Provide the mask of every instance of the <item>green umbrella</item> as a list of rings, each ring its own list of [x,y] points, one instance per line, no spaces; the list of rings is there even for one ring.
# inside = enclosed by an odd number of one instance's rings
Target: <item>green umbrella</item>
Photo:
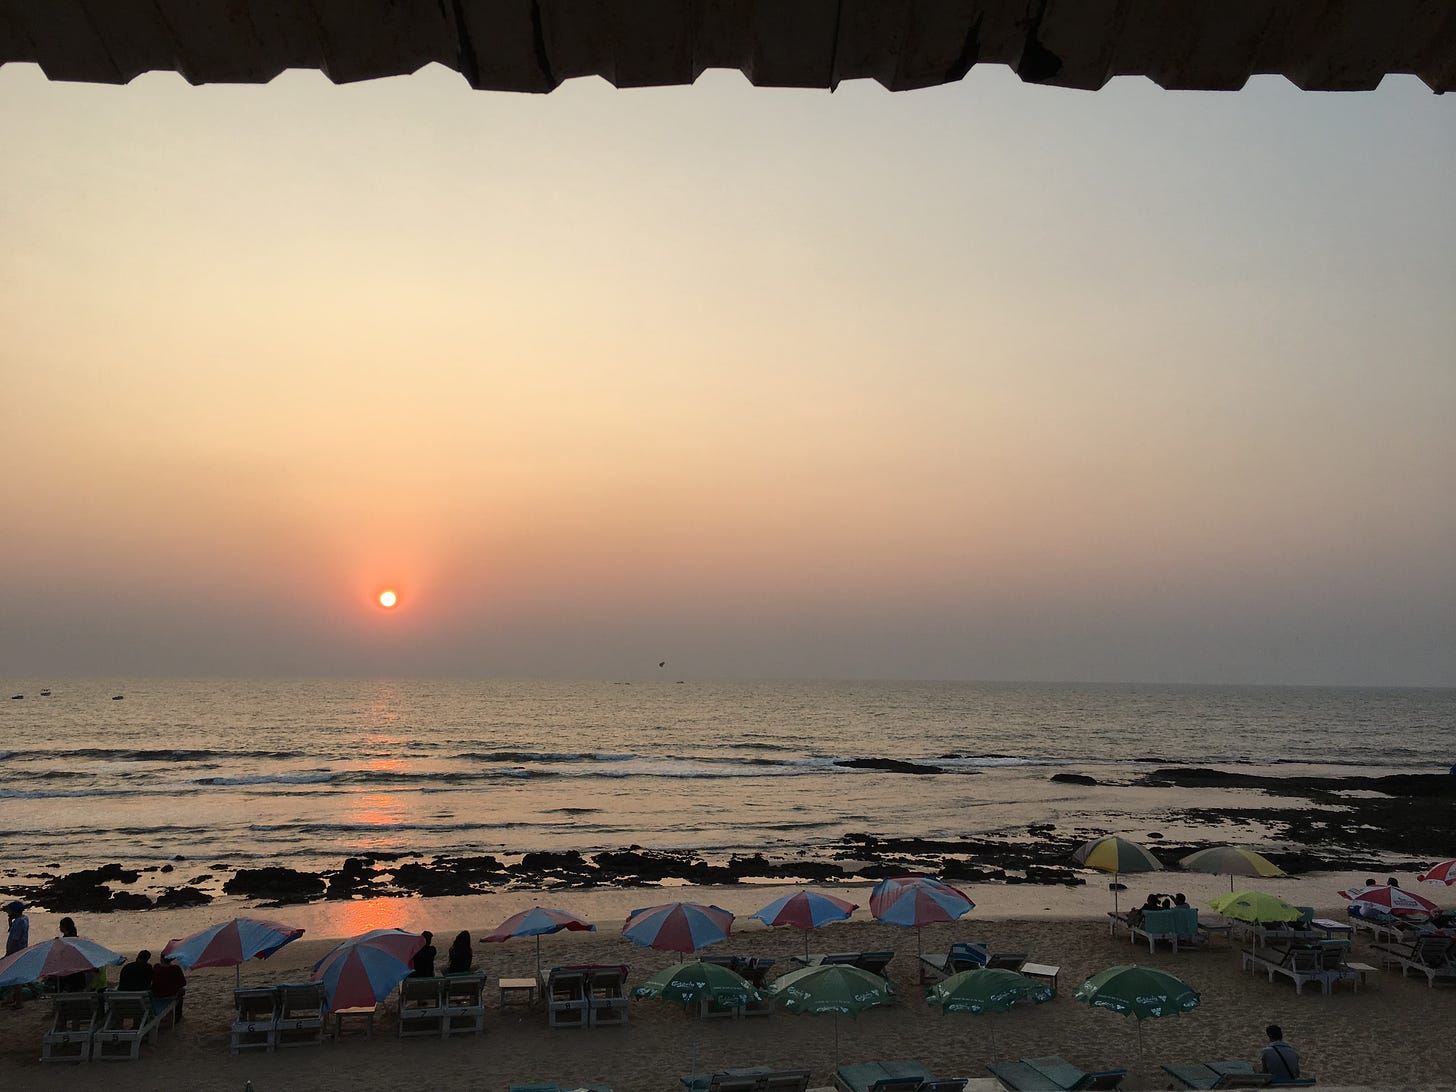
[[[1122,874],[1131,874],[1161,870],[1163,866],[1150,852],[1140,845],[1118,836],[1106,836],[1101,838],[1090,840],[1077,849],[1072,856],[1073,861],[1086,867],[1113,874],[1114,914],[1118,909],[1118,877]]]
[[[997,968],[976,968],[957,973],[931,986],[926,993],[927,1003],[941,1007],[943,1012],[960,1012],[976,1014],[1008,1012],[1015,1004],[1024,1002],[1039,1003],[1050,1000],[1055,992],[1049,984],[1038,982],[1014,971]],[[989,1046],[994,1056],[994,1033],[988,1023]]]
[[[835,1018],[835,1064],[838,1065],[838,1015],[856,1016],[860,1012],[872,1007],[893,1003],[893,987],[886,979],[848,964],[825,964],[799,969],[778,978],[764,991],[772,1001],[780,1004],[791,1013],[813,1015],[832,1014]]]
[[[1221,846],[1198,851],[1181,859],[1178,866],[1186,870],[1215,874],[1229,874],[1230,892],[1233,892],[1234,876],[1281,877],[1287,875],[1284,871],[1260,854],[1247,848],[1230,846]]]
[[[632,991],[633,997],[641,999],[656,998],[687,1003],[697,1003],[705,998],[718,1005],[730,1008],[741,1006],[760,998],[758,991],[744,978],[726,966],[702,961],[687,961],[670,966],[651,976]]]
[[[1303,914],[1300,910],[1275,896],[1255,891],[1245,891],[1219,896],[1211,900],[1209,905],[1216,912],[1237,920],[1252,923],[1278,923],[1298,921]]]
[[[761,997],[757,989],[739,974],[720,964],[698,961],[687,961],[672,965],[654,974],[631,992],[636,999],[657,999],[695,1004],[705,999],[727,1008],[742,1006]],[[696,1072],[696,1031],[692,1038],[691,1072]]]
[[[1134,1017],[1138,1020],[1138,1048],[1140,1059],[1142,1051],[1141,1024],[1144,1019],[1174,1015],[1196,1008],[1200,1003],[1200,995],[1180,979],[1164,971],[1134,964],[1114,966],[1087,979],[1074,993],[1075,999],[1095,1007]]]

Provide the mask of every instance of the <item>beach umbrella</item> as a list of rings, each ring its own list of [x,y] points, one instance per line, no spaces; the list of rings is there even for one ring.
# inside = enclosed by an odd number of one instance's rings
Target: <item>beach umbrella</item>
[[[237,970],[235,978],[239,983],[241,962],[255,958],[265,959],[284,946],[302,936],[306,930],[262,919],[239,917],[207,928],[186,938],[170,940],[161,952],[162,956],[171,959],[185,969],[219,966],[234,966]]]
[[[771,927],[789,926],[804,930],[806,960],[809,952],[809,931],[824,924],[848,919],[859,905],[833,896],[810,890],[804,890],[775,900],[751,915]]]
[[[1221,846],[1198,851],[1179,860],[1179,867],[1185,870],[1213,874],[1228,874],[1231,893],[1234,888],[1234,876],[1269,878],[1286,876],[1285,872],[1259,853],[1243,847]]]
[[[1105,836],[1087,842],[1077,849],[1072,856],[1073,861],[1086,867],[1114,874],[1114,880],[1110,886],[1114,895],[1114,913],[1118,913],[1119,876],[1161,870],[1163,866],[1148,850],[1136,843],[1118,836]]]
[[[631,992],[636,999],[658,999],[696,1005],[706,1000],[726,1008],[736,1008],[760,999],[760,993],[742,976],[725,966],[699,961],[689,961],[675,964],[655,973]],[[689,1072],[696,1072],[697,1035],[695,1030],[692,1040],[692,1056]]]
[[[1449,859],[1441,862],[1431,868],[1428,872],[1417,876],[1418,882],[1433,883],[1440,883],[1449,886],[1456,883],[1456,859]]]
[[[1214,911],[1236,920],[1254,924],[1292,922],[1300,920],[1302,913],[1300,909],[1275,896],[1256,891],[1244,891],[1217,896],[1208,903]]]
[[[314,967],[312,979],[323,983],[327,1009],[331,1012],[344,1008],[371,1007],[388,996],[391,991],[413,971],[412,960],[425,943],[421,935],[397,929],[376,929],[345,940],[322,958]]]
[[[1139,1058],[1142,1052],[1141,1024],[1144,1019],[1178,1015],[1200,1005],[1200,995],[1180,979],[1164,971],[1134,964],[1114,966],[1095,975],[1083,982],[1073,994],[1076,1000],[1094,1007],[1137,1018]]]
[[[975,904],[964,892],[933,877],[912,874],[882,879],[871,892],[870,910],[877,921],[904,927],[914,927],[917,931],[917,956],[921,948],[921,928],[926,924],[954,921],[974,909]]]
[[[667,904],[634,910],[627,918],[622,929],[623,935],[639,945],[656,949],[688,953],[724,940],[730,935],[734,914],[716,906],[686,902],[673,902]]]
[[[122,965],[127,961],[125,957],[89,939],[80,937],[59,937],[36,943],[0,959],[0,987],[25,985],[45,978],[76,974],[106,966]]]
[[[927,991],[926,999],[929,1004],[938,1006],[946,1013],[969,1013],[975,1015],[1006,1012],[1019,1002],[1040,1003],[1050,1000],[1055,994],[1050,984],[1035,981],[1017,972],[999,968],[976,968],[958,973],[932,985]],[[987,1025],[990,1050],[994,1056],[994,1031],[989,1021]]]
[[[1353,904],[1377,907],[1389,913],[1399,916],[1422,915],[1434,915],[1440,913],[1440,907],[1422,896],[1398,887],[1383,885],[1376,885],[1342,890],[1337,893]]]
[[[834,1017],[835,1062],[838,1066],[839,1044],[837,1020],[840,1015],[856,1016],[865,1009],[893,1003],[893,986],[884,978],[848,964],[824,964],[798,969],[778,978],[763,991],[766,996],[792,1013],[806,1015],[830,1014]]]
[[[489,935],[481,938],[482,943],[503,942],[511,938],[531,936],[536,938],[536,960],[538,977],[541,971],[540,936],[565,930],[576,931],[595,931],[597,927],[564,910],[548,908],[534,907],[509,917]]]

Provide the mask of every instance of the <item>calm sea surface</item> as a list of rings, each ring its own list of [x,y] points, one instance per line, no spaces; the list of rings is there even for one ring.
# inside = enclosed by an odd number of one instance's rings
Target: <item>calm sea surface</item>
[[[1040,820],[1118,824],[1106,793],[1048,781],[1059,768],[1125,781],[1151,762],[1326,772],[1445,771],[1456,759],[1456,690],[804,683],[610,683],[403,681],[10,680],[25,699],[0,701],[0,869],[77,868],[115,860],[132,866],[170,859],[319,867],[368,850],[508,854],[541,849],[599,849],[629,846],[697,848],[707,852],[810,849],[845,832],[941,837],[1008,830]],[[935,777],[835,766],[836,759],[890,758],[942,767]]]

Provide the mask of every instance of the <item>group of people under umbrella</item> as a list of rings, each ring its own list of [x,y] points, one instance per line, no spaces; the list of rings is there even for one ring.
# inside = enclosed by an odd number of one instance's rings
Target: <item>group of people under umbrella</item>
[[[633,991],[634,997],[735,1008],[766,998],[792,1013],[835,1016],[835,1057],[838,1053],[838,1018],[892,1002],[895,990],[887,979],[848,963],[811,964],[785,974],[760,989],[720,961],[684,960],[656,972]],[[341,942],[314,965],[312,978],[322,984],[327,1010],[374,1006],[411,974],[425,937],[402,929],[375,929]],[[1077,1001],[1137,1018],[1141,1051],[1141,1020],[1184,1012],[1199,1006],[1199,994],[1173,975],[1149,966],[1120,965],[1091,976],[1074,991]],[[304,934],[304,929],[242,916],[169,943],[162,954],[185,969],[234,966],[271,955]],[[621,934],[641,946],[688,955],[729,938],[735,915],[719,907],[690,902],[674,902],[632,911]],[[1011,970],[983,967],[957,972],[930,987],[925,1000],[948,1013],[1004,1013],[1019,1004],[1047,1002],[1053,995],[1052,985]],[[907,875],[881,880],[870,894],[870,911],[877,921],[918,930],[929,924],[956,921],[976,905],[964,892],[931,876]],[[1230,893],[1210,903],[1217,912],[1249,922],[1293,921],[1300,911],[1272,895],[1232,891],[1234,875],[1277,876],[1284,873],[1260,854],[1238,847],[1219,847],[1190,855],[1180,863],[1190,870],[1230,875]],[[124,957],[87,938],[59,936],[0,959],[0,988],[125,963]],[[804,890],[776,899],[751,915],[769,926],[803,929],[807,964],[809,931],[850,917],[858,905],[831,894]],[[1074,854],[1076,863],[1117,875],[1154,871],[1163,867],[1146,849],[1118,836],[1089,841]],[[564,910],[534,907],[511,916],[483,940],[489,943],[534,936],[540,975],[540,937],[564,930],[594,930],[596,926]],[[1354,902],[1367,902],[1393,912],[1438,910],[1429,900],[1391,885],[1367,885],[1366,889],[1340,892]],[[1456,860],[1436,866],[1420,879],[1449,884],[1456,880]]]

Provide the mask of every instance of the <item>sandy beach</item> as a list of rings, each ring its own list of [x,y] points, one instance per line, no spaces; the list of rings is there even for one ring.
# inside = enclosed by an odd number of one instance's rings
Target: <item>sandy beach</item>
[[[233,969],[201,969],[190,974],[185,1020],[133,1063],[42,1066],[37,1059],[49,1005],[38,1001],[0,1015],[0,1066],[7,1081],[31,1088],[196,1089],[242,1090],[389,1088],[412,1082],[490,1089],[539,1080],[607,1084],[617,1092],[671,1090],[696,1058],[699,1071],[760,1064],[812,1070],[815,1084],[830,1085],[835,1065],[894,1058],[917,1058],[939,1075],[985,1077],[987,1061],[1057,1053],[1084,1068],[1127,1067],[1126,1088],[1167,1088],[1162,1063],[1257,1057],[1266,1023],[1280,1023],[1320,1085],[1424,1089],[1452,1087],[1446,1041],[1427,1032],[1456,1022],[1456,992],[1428,989],[1423,979],[1375,972],[1358,992],[1343,986],[1329,996],[1241,971],[1237,948],[1217,940],[1199,950],[1175,953],[1108,936],[1106,884],[1094,877],[1085,888],[986,886],[971,890],[978,909],[957,923],[926,927],[921,938],[926,951],[944,951],[953,940],[979,940],[1061,968],[1059,997],[1047,1004],[999,1016],[944,1015],[922,1001],[915,932],[874,923],[861,908],[855,919],[810,934],[813,950],[895,949],[890,975],[901,998],[896,1005],[839,1021],[836,1059],[834,1019],[776,1012],[764,1019],[697,1021],[675,1004],[633,1000],[626,1027],[576,1030],[550,1029],[542,1007],[500,1009],[494,980],[534,973],[532,941],[476,946],[476,965],[488,975],[485,1034],[442,1041],[398,1038],[394,997],[381,1006],[373,1036],[347,1032],[342,1040],[271,1054],[229,1054]],[[648,890],[542,895],[542,904],[570,904],[599,924],[596,933],[564,933],[542,939],[544,963],[627,962],[632,984],[676,960],[672,954],[635,947],[618,935],[623,905],[649,905],[676,897],[716,902],[740,915],[733,937],[710,952],[776,958],[785,970],[804,946],[801,932],[765,929],[747,915],[786,887]],[[1145,963],[1174,972],[1202,993],[1202,1005],[1191,1014],[1144,1023],[1140,1056],[1135,1022],[1074,1002],[1071,991],[1086,977],[1116,963]],[[398,925],[435,930],[438,941],[465,926],[479,939],[505,915],[475,904],[468,920],[457,900],[410,900]],[[243,966],[245,985],[300,980],[333,942],[310,934],[268,960]],[[1289,901],[1312,903],[1323,913],[1344,918],[1330,892],[1352,877],[1324,874],[1266,884]],[[1197,904],[1226,888],[1227,878],[1179,875],[1144,884],[1135,876],[1125,899],[1177,885]],[[126,930],[167,928],[178,922],[160,915],[131,915]],[[1366,939],[1357,939],[1352,958],[1378,965]],[[865,905],[869,888],[832,888]],[[32,936],[49,936],[49,915],[37,915]],[[281,908],[256,914],[292,920]],[[106,919],[96,918],[94,932],[106,935]],[[513,909],[531,904],[517,894]]]

